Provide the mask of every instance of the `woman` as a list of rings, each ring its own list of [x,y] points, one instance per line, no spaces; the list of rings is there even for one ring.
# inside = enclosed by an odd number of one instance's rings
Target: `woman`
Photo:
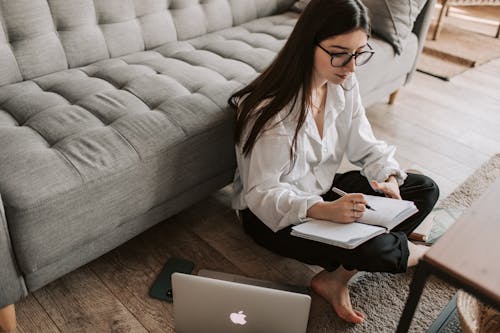
[[[374,53],[368,43],[370,30],[367,9],[359,0],[312,0],[303,12],[287,42],[272,64],[255,80],[230,98],[229,103],[236,112],[236,148],[238,167],[234,183],[235,194],[233,205],[239,212],[245,230],[257,243],[278,254],[323,267],[323,271],[312,278],[311,287],[331,304],[338,316],[352,323],[363,323],[364,315],[352,307],[347,286],[350,278],[359,270],[377,272],[404,272],[408,267],[416,264],[425,251],[425,247],[410,243],[407,237],[432,209],[439,195],[438,187],[431,179],[422,175],[405,173],[393,157],[395,149],[374,137],[360,100],[359,87],[354,74],[356,67],[367,63]],[[290,235],[291,227],[312,218],[342,223],[351,223],[361,217],[366,208],[363,193],[414,201],[420,211],[403,222],[389,233],[378,236],[351,250],[312,241]],[[336,172],[344,155],[362,170],[340,174]],[[351,194],[340,197],[330,191],[333,185]]]

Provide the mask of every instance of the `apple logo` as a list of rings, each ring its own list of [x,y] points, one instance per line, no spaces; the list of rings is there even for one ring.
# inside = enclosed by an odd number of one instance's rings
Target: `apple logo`
[[[237,313],[234,312],[229,315],[230,319],[234,324],[245,325],[247,322],[245,318],[246,316],[243,312],[243,310],[242,310]]]

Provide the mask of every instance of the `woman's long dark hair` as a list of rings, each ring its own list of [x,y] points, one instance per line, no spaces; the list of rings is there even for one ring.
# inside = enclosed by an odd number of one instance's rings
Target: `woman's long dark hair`
[[[331,37],[361,29],[369,35],[370,29],[367,8],[358,0],[311,0],[302,13],[286,43],[269,67],[250,84],[232,95],[227,102],[236,112],[235,143],[244,145],[242,151],[245,156],[249,154],[260,134],[277,114],[290,104],[289,116],[299,102],[300,110],[294,136],[290,150],[291,161],[295,161],[294,154],[297,143],[297,135],[306,118],[308,107],[312,105],[311,97],[314,54],[316,43]],[[246,126],[254,121],[253,125],[245,139],[243,136]]]

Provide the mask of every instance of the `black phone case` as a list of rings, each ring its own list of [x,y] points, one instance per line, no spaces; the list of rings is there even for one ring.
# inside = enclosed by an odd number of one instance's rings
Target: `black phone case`
[[[173,258],[168,259],[168,260],[152,286],[149,293],[151,297],[166,301],[171,303],[173,301],[173,297],[171,279],[171,275],[175,272],[190,274],[194,267],[194,263],[188,260],[180,258]]]

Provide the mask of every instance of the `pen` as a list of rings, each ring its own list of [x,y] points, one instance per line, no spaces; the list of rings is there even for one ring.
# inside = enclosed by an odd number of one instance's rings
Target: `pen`
[[[332,187],[332,191],[337,194],[341,196],[345,196],[347,193],[341,190],[336,187]],[[376,210],[372,208],[372,207],[367,204],[364,206],[368,209],[375,211]]]

